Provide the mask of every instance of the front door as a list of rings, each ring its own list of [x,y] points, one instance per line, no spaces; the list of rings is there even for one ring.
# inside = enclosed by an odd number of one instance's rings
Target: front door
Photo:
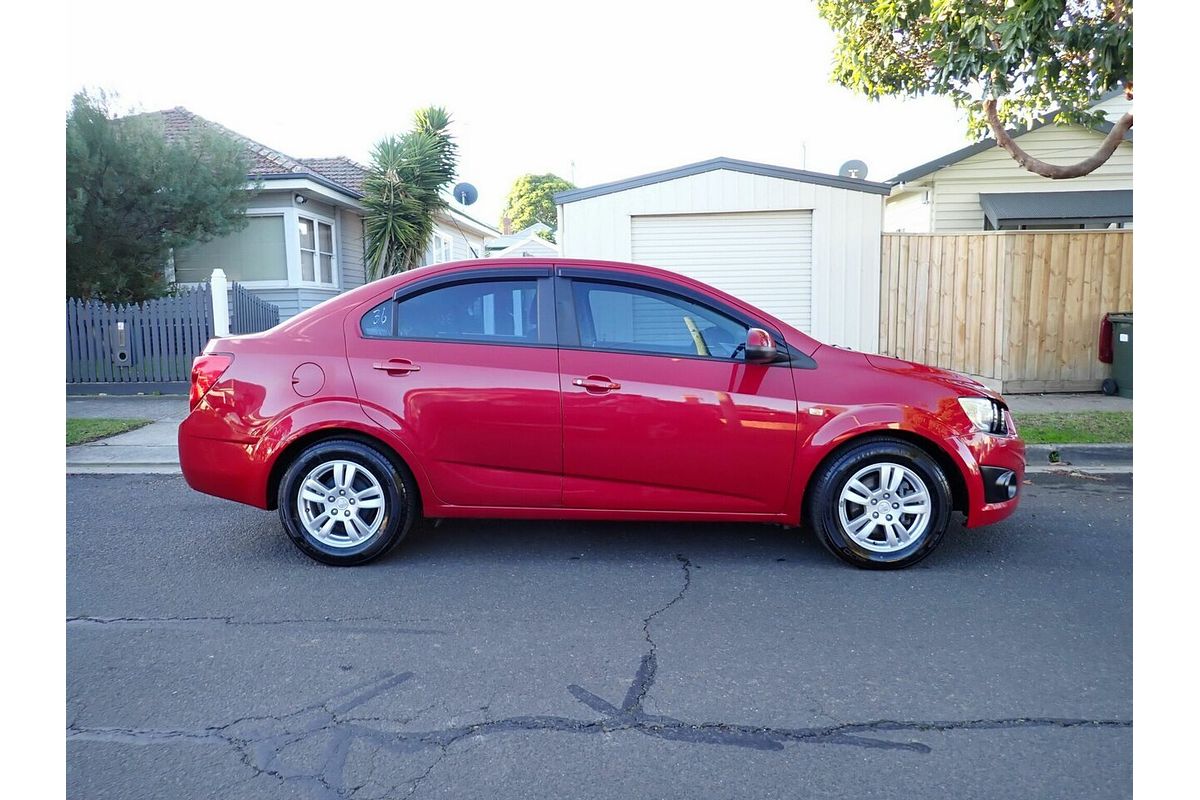
[[[415,288],[413,292],[381,303],[347,326],[347,354],[361,404],[368,416],[396,433],[410,447],[425,470],[437,498],[446,504],[497,507],[554,507],[561,504],[561,411],[551,306],[551,280],[534,276],[488,277]]]
[[[748,325],[698,301],[647,286],[576,278],[559,282],[559,314],[568,321],[560,357],[560,383],[563,395],[564,506],[576,508],[689,512],[778,513],[784,510],[796,443],[797,405],[790,367],[746,364],[739,353]]]

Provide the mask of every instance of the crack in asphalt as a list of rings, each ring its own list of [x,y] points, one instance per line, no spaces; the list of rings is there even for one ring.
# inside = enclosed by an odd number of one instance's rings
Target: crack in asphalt
[[[675,559],[681,563],[683,574],[683,584],[678,593],[666,604],[643,619],[643,635],[650,648],[648,654],[644,656],[624,701],[623,708],[641,710],[644,701],[655,680],[657,671],[657,645],[650,634],[650,626],[655,617],[665,612],[682,599],[691,586],[691,561],[682,554],[676,554]]]
[[[670,741],[779,752],[789,744],[825,744],[926,754],[933,749],[921,741],[881,738],[886,734],[1041,728],[1064,729],[1086,728],[1131,729],[1133,720],[1037,717],[961,720],[875,720],[791,728],[720,722],[691,722],[645,711],[643,706],[657,674],[657,645],[651,634],[651,622],[684,598],[691,584],[692,562],[682,554],[675,555],[683,574],[682,588],[670,601],[644,618],[642,632],[648,648],[619,707],[576,684],[567,685],[567,692],[599,717],[588,719],[551,715],[522,715],[491,719],[491,700],[479,709],[485,718],[481,722],[423,731],[389,731],[368,723],[384,721],[406,725],[440,703],[434,703],[409,718],[352,717],[349,712],[401,687],[414,677],[414,672],[387,673],[345,689],[325,699],[281,715],[246,716],[221,725],[189,730],[79,726],[75,714],[65,733],[68,741],[95,741],[136,745],[192,744],[232,746],[242,763],[253,772],[246,781],[265,775],[308,790],[322,800],[348,799],[369,785],[386,788],[382,796],[412,797],[461,740],[482,735],[532,731],[598,735],[627,731]],[[346,622],[336,619],[241,622],[229,617],[137,618],[71,617],[67,624],[140,624],[170,622],[206,622],[233,625]],[[379,755],[403,756],[436,749],[436,757],[417,774],[390,786],[377,776]],[[355,785],[347,786],[347,762],[355,744],[369,747],[370,767]],[[321,755],[291,758],[289,747],[318,743]]]
[[[593,735],[629,731],[664,740],[772,751],[783,750],[787,744],[831,744],[926,754],[933,751],[927,743],[880,738],[876,734],[1047,728],[1130,729],[1133,720],[1032,717],[962,720],[877,720],[812,727],[785,728],[720,722],[693,722],[642,712],[634,695],[619,708],[575,684],[567,687],[574,698],[601,715],[600,719],[581,719],[549,715],[517,716],[428,731],[385,731],[339,716],[409,681],[413,673],[386,674],[347,700],[334,704],[335,697],[282,716],[253,717],[199,730],[168,729],[68,727],[66,740],[111,742],[138,745],[185,743],[232,745],[246,766],[260,774],[313,789],[321,798],[344,798],[373,781],[374,768],[368,778],[352,788],[346,785],[346,766],[351,747],[360,742],[395,755],[410,754],[429,749],[439,750],[437,756],[419,775],[408,781],[407,797],[411,796],[458,742],[468,737],[511,732],[555,732]],[[286,748],[321,735],[326,738],[320,763],[306,767],[286,764]]]

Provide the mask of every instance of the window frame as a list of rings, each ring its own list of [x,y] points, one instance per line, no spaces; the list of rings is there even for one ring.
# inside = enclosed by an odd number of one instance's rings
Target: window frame
[[[237,280],[239,284],[251,289],[290,289],[307,288],[336,293],[342,291],[339,253],[340,235],[337,219],[305,210],[301,211],[295,206],[267,206],[245,209],[246,217],[283,217],[283,239],[287,277],[281,279]],[[299,223],[300,216],[330,225],[333,239],[332,270],[333,283],[302,280]],[[183,286],[197,286],[206,281],[193,281],[176,284]],[[319,260],[316,265],[317,274],[319,270]],[[319,231],[314,231],[314,236],[319,236]],[[319,250],[319,239],[316,244]]]
[[[535,283],[538,341],[490,341],[472,338],[422,337],[400,336],[398,332],[399,313],[393,309],[390,335],[383,336],[366,334],[363,329],[364,318],[381,303],[371,303],[358,317],[358,334],[361,339],[383,341],[405,341],[484,346],[551,348],[558,347],[554,309],[554,286],[551,270],[547,268],[493,269],[472,270],[431,277],[397,289],[390,298],[382,301],[398,305],[407,299],[441,289],[464,284],[527,281]]]
[[[610,349],[586,346],[581,343],[575,308],[573,281],[630,288],[669,295],[700,306],[750,328],[755,327],[768,331],[775,342],[779,355],[776,360],[763,366],[783,366],[810,369],[816,367],[816,362],[803,353],[791,351],[783,335],[776,327],[717,300],[673,283],[645,276],[637,276],[587,268],[558,268],[556,282],[556,302],[559,348],[587,352],[645,356],[661,358],[698,360],[710,363],[747,364],[743,357],[730,357],[629,349]]]
[[[243,214],[247,217],[281,217],[284,249],[284,255],[285,277],[281,279],[244,280],[228,276],[229,280],[249,288],[287,288],[291,286],[291,276],[292,272],[291,255],[288,241],[289,207],[266,207],[262,208],[247,208]],[[169,257],[169,267],[172,283],[176,283],[175,254],[173,250]],[[208,277],[201,281],[187,281],[176,284],[182,286],[197,286],[208,283]]]
[[[293,223],[292,227],[295,246],[295,271],[293,276],[289,263],[289,277],[295,280],[293,285],[301,287],[310,287],[326,289],[337,289],[341,286],[338,253],[339,238],[336,220],[305,210],[294,209]],[[319,224],[329,225],[331,232],[331,282],[320,281],[321,269],[320,257],[326,254],[321,249]],[[302,247],[299,225],[302,218],[311,222],[313,226],[314,249],[310,251]],[[303,278],[302,252],[314,252],[314,281],[308,281]]]
[[[449,263],[454,261],[454,244],[453,237],[440,229],[435,227],[432,233],[429,250],[436,253],[439,248],[435,247],[435,242],[439,240],[443,243],[441,248],[446,256],[443,260],[431,260],[422,266],[430,266],[438,264]]]

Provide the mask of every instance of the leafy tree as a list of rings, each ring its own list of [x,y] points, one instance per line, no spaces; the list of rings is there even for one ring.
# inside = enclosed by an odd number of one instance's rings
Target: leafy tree
[[[514,230],[521,230],[538,222],[544,223],[553,230],[557,227],[557,212],[553,197],[555,193],[576,188],[572,183],[556,175],[547,173],[542,175],[524,174],[516,180],[507,197],[503,217],[509,219]],[[553,232],[541,232],[544,237],[551,241],[555,241]]]
[[[415,112],[413,130],[400,136],[387,137],[375,145],[368,174],[364,181],[365,226],[368,268],[372,280],[419,266],[432,238],[435,214],[448,206],[441,192],[454,178],[456,173],[457,146],[448,132],[451,117],[442,107],[429,107]]]
[[[248,164],[240,144],[213,132],[199,132],[182,142],[168,143],[160,122],[150,114],[114,119],[104,94],[94,97],[82,92],[75,95],[66,123],[67,295],[116,303],[138,302],[163,295],[168,289],[163,271],[171,250],[207,240],[244,228]]]
[[[818,0],[819,14],[833,27],[837,40],[833,72],[834,81],[870,97],[934,95],[948,97],[968,114],[969,133],[980,138],[987,129],[1023,168],[1049,178],[1075,178],[1092,172],[1110,157],[1134,122],[1131,112],[1116,122],[1094,155],[1073,165],[1052,165],[1027,155],[1008,134],[1007,127],[1028,126],[1037,117],[1057,109],[1057,122],[1095,125],[1105,121],[1101,113],[1087,110],[1103,94],[1121,84],[1132,100],[1132,0]]]

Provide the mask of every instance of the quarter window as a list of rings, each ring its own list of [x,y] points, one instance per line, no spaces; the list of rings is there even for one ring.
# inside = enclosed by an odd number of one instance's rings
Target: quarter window
[[[314,282],[333,285],[334,240],[332,224],[302,216],[298,216],[298,229],[300,242],[301,280],[307,282]]]
[[[581,346],[590,348],[663,354],[734,358],[739,357],[747,332],[746,326],[712,309],[667,293],[636,287],[575,280],[572,285]]]
[[[539,343],[539,337],[536,280],[515,279],[471,282],[439,287],[404,298],[397,303],[389,301],[373,308],[362,318],[361,327],[365,336],[395,336],[406,339],[470,341],[490,343]]]
[[[396,304],[394,299],[390,298],[371,309],[361,318],[360,327],[365,336],[376,338],[383,337],[391,337],[393,333],[392,325],[394,308]]]

